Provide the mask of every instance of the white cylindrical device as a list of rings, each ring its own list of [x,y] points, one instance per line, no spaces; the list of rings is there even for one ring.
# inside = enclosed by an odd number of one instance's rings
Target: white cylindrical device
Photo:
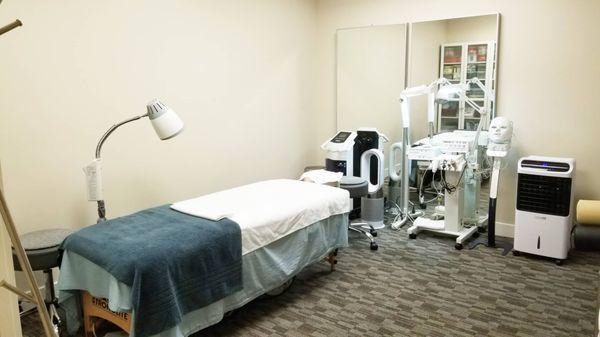
[[[397,150],[402,150],[403,146],[402,142],[398,142],[391,145],[389,151],[389,175],[391,180],[395,182],[397,182],[401,180],[401,178],[398,174],[396,168],[396,156]]]
[[[380,190],[383,186],[384,178],[384,160],[383,151],[376,149],[371,149],[364,152],[361,157],[361,178],[365,179],[368,183],[368,190],[369,194],[373,194]],[[370,166],[371,160],[374,155],[378,159],[377,171],[377,184],[375,185],[371,183],[370,178],[371,174],[370,170]]]
[[[406,96],[401,96],[400,100],[401,106],[401,108],[402,124],[404,128],[409,128],[410,126],[410,107],[409,98]]]
[[[435,99],[436,93],[432,91],[427,95],[427,110],[428,122],[430,123],[434,123],[435,121]]]
[[[102,174],[101,158],[97,158],[83,168],[86,178],[86,182],[88,197],[88,201],[98,201],[103,200]]]

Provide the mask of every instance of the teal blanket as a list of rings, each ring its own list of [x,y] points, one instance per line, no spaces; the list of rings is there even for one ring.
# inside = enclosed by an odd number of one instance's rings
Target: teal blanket
[[[173,210],[167,205],[149,209],[130,215],[106,221],[83,229],[69,236],[63,243],[61,249],[74,252],[105,269],[117,279],[132,288],[132,306],[134,314],[134,335],[140,337],[155,335],[180,323],[185,314],[205,306],[242,289],[241,230],[236,223],[228,219],[213,221],[187,215]]]

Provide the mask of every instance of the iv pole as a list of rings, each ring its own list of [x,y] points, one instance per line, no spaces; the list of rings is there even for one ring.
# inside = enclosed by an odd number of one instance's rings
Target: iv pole
[[[53,327],[43,298],[34,277],[33,271],[24,249],[22,245],[12,217],[7,205],[2,189],[0,187],[0,212],[7,231],[10,238],[18,260],[28,282],[32,295],[27,294],[21,290],[3,280],[0,281],[0,288],[4,288],[36,304],[37,309],[46,337],[57,337],[57,334]],[[0,35],[1,35],[23,25],[20,20],[15,20],[14,22],[3,27],[0,27]]]

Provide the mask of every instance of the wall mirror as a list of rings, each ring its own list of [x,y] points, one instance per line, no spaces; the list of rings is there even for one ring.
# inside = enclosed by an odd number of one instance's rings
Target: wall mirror
[[[400,115],[399,94],[405,86],[407,28],[407,24],[397,24],[343,29],[339,29],[336,36],[337,58],[337,131],[343,130],[354,131],[362,127],[373,127],[388,137],[390,141],[383,145],[386,154],[390,144],[401,140],[402,130]]]
[[[439,78],[444,77],[452,83],[469,84],[466,96],[473,100],[477,105],[485,107],[489,114],[482,119],[484,131],[488,128],[490,120],[495,116],[496,105],[495,94],[496,84],[497,45],[499,30],[499,14],[485,15],[412,23],[409,42],[408,87],[426,85]],[[475,130],[482,116],[461,99],[457,100],[437,107],[435,132],[443,132],[457,130]],[[418,97],[412,102],[411,117],[411,125],[415,126],[413,133],[413,140],[427,136],[427,120],[426,116],[427,104],[425,97]],[[486,97],[480,87],[473,83],[475,77],[490,90],[492,97]]]

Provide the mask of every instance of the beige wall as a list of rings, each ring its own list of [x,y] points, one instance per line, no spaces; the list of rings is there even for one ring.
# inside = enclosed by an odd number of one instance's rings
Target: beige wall
[[[389,142],[383,146],[386,152],[391,144],[401,140],[401,124],[397,122],[400,115],[398,100],[398,94],[405,86],[406,25],[389,25],[348,29],[344,29],[337,32],[337,45],[336,49],[337,57],[337,126],[339,130],[356,130],[361,127],[374,127],[389,138]]]
[[[2,3],[0,23],[20,18],[24,26],[0,38],[0,157],[3,163],[6,192],[20,233],[54,226],[75,228],[92,224],[96,217],[94,203],[87,202],[82,167],[92,159],[97,139],[113,123],[145,112],[145,103],[156,96],[173,108],[186,123],[186,130],[178,137],[161,143],[147,121],[142,120],[119,129],[108,141],[103,149],[105,193],[109,216],[113,217],[151,206],[181,200],[244,183],[278,177],[297,177],[314,153],[312,141],[317,138],[313,130],[315,63],[316,2],[303,0],[161,1],[25,1],[7,0]]]
[[[600,123],[597,100],[599,93],[596,79],[600,77],[600,27],[597,16],[600,11],[600,2],[583,0],[479,1],[474,0],[432,1],[386,0],[377,1],[359,0],[337,1],[333,0],[320,0],[318,8],[318,80],[317,113],[319,117],[318,136],[314,141],[314,161],[319,161],[322,156],[317,144],[335,131],[335,47],[334,38],[336,29],[345,27],[401,23],[498,12],[502,14],[498,77],[498,115],[507,117],[514,121],[515,127],[514,147],[502,176],[499,200],[499,222],[514,223],[516,160],[521,156],[532,154],[575,157],[578,165],[575,187],[576,198],[600,198],[600,180],[595,172],[600,163],[597,129]]]

